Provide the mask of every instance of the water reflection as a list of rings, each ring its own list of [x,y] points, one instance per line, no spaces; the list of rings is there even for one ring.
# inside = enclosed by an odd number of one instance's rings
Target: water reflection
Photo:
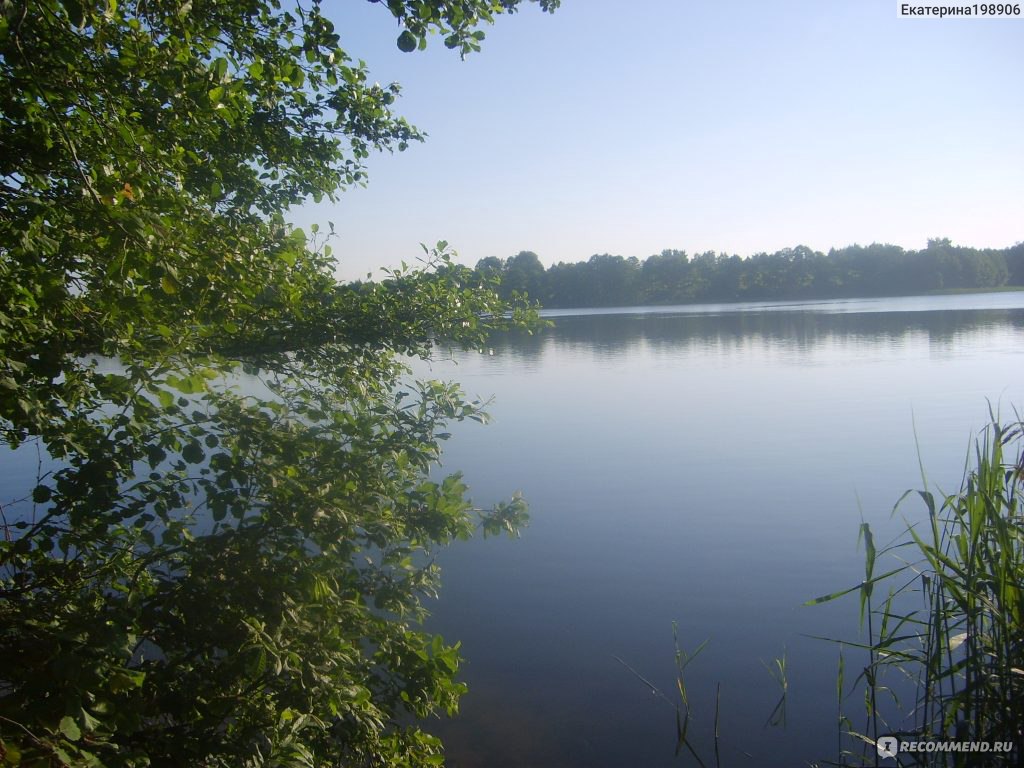
[[[909,339],[924,340],[936,351],[961,346],[973,337],[989,338],[995,333],[1024,335],[1024,312],[1018,309],[986,309],[955,311],[914,311],[886,313],[758,312],[751,311],[722,314],[629,314],[564,316],[552,318],[555,325],[531,335],[521,332],[497,334],[488,342],[492,353],[526,365],[534,364],[547,354],[563,352],[578,353],[583,350],[598,357],[612,359],[640,348],[666,353],[700,350],[716,350],[729,354],[754,347],[775,348],[811,353],[820,347],[852,347],[882,344],[892,348],[904,347]]]
[[[1024,294],[993,297],[951,297],[750,307],[672,308],[612,313],[554,313],[555,326],[535,335],[509,334],[491,340],[492,354],[462,355],[458,366],[436,365],[432,375],[458,379],[470,393],[495,397],[491,426],[456,428],[445,458],[446,469],[463,471],[475,499],[484,505],[521,488],[530,502],[533,522],[519,542],[477,542],[442,553],[445,582],[432,625],[446,636],[463,640],[469,689],[463,719],[439,724],[456,767],[674,765],[674,712],[617,662],[618,656],[669,695],[674,690],[671,623],[678,620],[686,648],[711,638],[689,679],[698,741],[710,748],[716,685],[722,684],[723,764],[769,766],[835,758],[835,648],[808,635],[857,636],[856,605],[800,608],[811,597],[857,582],[863,567],[855,536],[862,516],[875,527],[881,543],[903,526],[891,507],[904,490],[919,485],[918,445],[931,482],[955,491],[971,434],[987,417],[987,400],[1024,404]],[[777,686],[761,664],[789,651],[788,730],[762,728],[778,699]]]

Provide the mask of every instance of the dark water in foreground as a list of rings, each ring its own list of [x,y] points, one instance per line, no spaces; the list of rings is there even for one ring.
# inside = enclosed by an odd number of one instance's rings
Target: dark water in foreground
[[[639,677],[676,701],[672,623],[685,650],[710,642],[686,671],[693,716],[689,731],[706,764],[715,765],[712,740],[716,689],[720,688],[721,765],[790,766],[837,758],[836,646],[808,635],[858,638],[856,601],[804,608],[807,599],[857,583],[864,571],[856,533],[863,516],[883,543],[903,526],[891,509],[904,490],[921,487],[917,445],[930,483],[949,492],[958,487],[971,437],[988,419],[987,397],[1007,415],[1024,403],[1024,294],[1003,294],[766,305],[726,305],[552,315],[558,326],[540,335],[496,340],[492,355],[461,355],[458,365],[434,364],[432,375],[460,380],[469,393],[495,397],[490,426],[459,425],[446,453],[446,468],[463,470],[475,501],[483,506],[521,489],[531,504],[532,523],[519,541],[477,540],[442,553],[444,584],[430,627],[464,643],[464,680],[471,686],[458,720],[435,723],[454,766],[650,766],[695,764],[691,757],[675,757],[675,710]],[[764,666],[785,652],[790,674],[785,727],[766,725],[781,692]],[[852,697],[842,705],[856,725],[863,721],[863,703]],[[859,672],[857,650],[846,650],[847,677]],[[915,520],[922,509],[908,502],[901,514]]]

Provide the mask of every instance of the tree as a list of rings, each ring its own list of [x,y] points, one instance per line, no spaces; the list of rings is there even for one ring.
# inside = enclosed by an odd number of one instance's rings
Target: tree
[[[1008,284],[1016,286],[1024,286],[1024,243],[1018,243],[1013,246],[1005,250],[1005,260],[1008,272]]]
[[[494,256],[490,256],[479,260],[474,268],[476,273],[483,279],[488,280],[496,280],[501,281],[505,268],[505,260]]]
[[[594,254],[586,263],[585,279],[590,306],[628,306],[636,301],[635,286],[640,270],[639,261],[634,257],[627,259],[617,255],[603,254]]]
[[[659,254],[653,255],[646,259],[642,267],[642,278],[645,288],[644,299],[653,303],[669,303],[690,298],[687,292],[687,278],[689,271],[689,258],[684,250],[666,249]]]
[[[364,64],[351,62],[318,2],[283,9],[277,0],[121,0],[2,0],[0,9],[0,433],[8,453],[38,447],[40,472],[0,507],[0,760],[9,765],[201,766],[438,764],[442,748],[415,720],[458,705],[457,648],[416,628],[437,578],[429,553],[481,525],[487,533],[514,532],[526,513],[518,497],[487,512],[473,510],[458,476],[429,481],[447,421],[484,416],[451,384],[410,381],[397,355],[427,355],[436,339],[477,347],[492,328],[533,319],[526,304],[509,305],[452,259],[446,243],[427,253],[424,268],[392,270],[381,283],[338,285],[325,239],[286,227],[281,213],[308,197],[329,197],[365,180],[364,161],[373,150],[400,150],[423,135],[390,110],[400,88],[371,84]],[[479,24],[516,9],[520,0],[389,0],[384,4],[400,24],[399,49],[421,49],[434,31],[463,55],[479,47]]]
[[[529,251],[522,251],[508,259],[504,266],[504,272],[502,280],[502,290],[505,296],[510,296],[515,292],[524,293],[536,298],[542,293],[545,270],[536,253]]]

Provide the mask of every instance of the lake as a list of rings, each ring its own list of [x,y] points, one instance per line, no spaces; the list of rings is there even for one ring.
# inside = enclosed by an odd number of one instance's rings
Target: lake
[[[815,636],[859,640],[856,598],[808,608],[806,600],[859,583],[864,569],[856,533],[863,518],[884,544],[924,511],[910,499],[893,518],[892,507],[906,489],[922,487],[921,465],[932,488],[957,490],[973,435],[988,421],[988,401],[1008,418],[1024,401],[1024,292],[796,303],[744,304],[547,312],[556,325],[534,336],[509,335],[493,339],[491,349],[416,366],[418,374],[460,381],[469,394],[491,398],[492,424],[454,424],[443,469],[463,472],[476,504],[487,506],[520,489],[530,502],[532,521],[519,540],[477,538],[438,553],[444,583],[427,627],[463,644],[462,678],[469,686],[460,717],[427,724],[446,741],[449,764],[455,768],[653,766],[695,764],[689,755],[676,756],[675,624],[681,649],[691,653],[707,642],[686,670],[691,741],[706,764],[713,765],[716,698],[722,766],[791,766],[837,759],[836,645]],[[0,462],[0,489],[20,488],[46,459],[28,444]],[[788,673],[784,725],[776,708],[782,691],[767,669],[784,654]],[[844,653],[848,682],[859,673],[864,658],[848,646]],[[853,695],[841,705],[857,727],[863,725],[863,704]]]
[[[856,535],[862,520],[870,523],[881,545],[924,512],[910,498],[894,517],[893,506],[906,489],[922,487],[921,465],[933,490],[957,491],[973,435],[988,421],[988,401],[1008,418],[1024,400],[1024,292],[823,302],[641,308],[547,313],[556,326],[536,335],[495,338],[492,349],[421,367],[418,373],[460,381],[468,393],[493,398],[491,425],[458,424],[445,452],[445,470],[463,472],[475,503],[486,506],[521,489],[530,503],[532,521],[519,540],[479,539],[442,551],[443,588],[428,627],[462,643],[467,693],[457,720],[436,722],[431,729],[445,739],[452,766],[649,766],[693,764],[692,757],[676,755],[674,622],[684,651],[708,643],[686,670],[691,739],[704,761],[713,766],[716,695],[722,765],[790,766],[837,758],[836,645],[811,636],[859,639],[856,598],[805,608],[810,598],[859,583],[864,570]],[[785,653],[789,673],[784,726],[768,724],[782,691],[766,668]],[[856,725],[863,725],[863,702],[852,696],[841,704]],[[848,681],[864,664],[856,649],[845,648]]]

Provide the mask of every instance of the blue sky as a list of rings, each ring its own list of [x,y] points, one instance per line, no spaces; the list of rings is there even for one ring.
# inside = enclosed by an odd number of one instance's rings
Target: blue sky
[[[336,204],[307,205],[291,217],[299,224],[333,221],[339,234],[333,245],[341,277],[348,279],[422,255],[419,243],[447,239],[466,263],[533,249],[544,263],[585,260],[597,252],[644,258],[665,248],[736,253],[742,256],[802,244],[818,249],[876,241],[923,248],[928,237],[946,237],[965,245],[1004,247],[1024,239],[1024,19],[899,19],[895,0],[636,0],[565,0],[557,13],[548,16],[531,6],[488,27],[482,51],[462,61],[438,39],[424,52],[403,54],[394,46],[399,29],[384,8],[365,1],[328,4],[345,48],[369,64],[372,79],[404,85],[396,110],[430,135],[425,144],[370,159],[370,186],[347,191]]]

